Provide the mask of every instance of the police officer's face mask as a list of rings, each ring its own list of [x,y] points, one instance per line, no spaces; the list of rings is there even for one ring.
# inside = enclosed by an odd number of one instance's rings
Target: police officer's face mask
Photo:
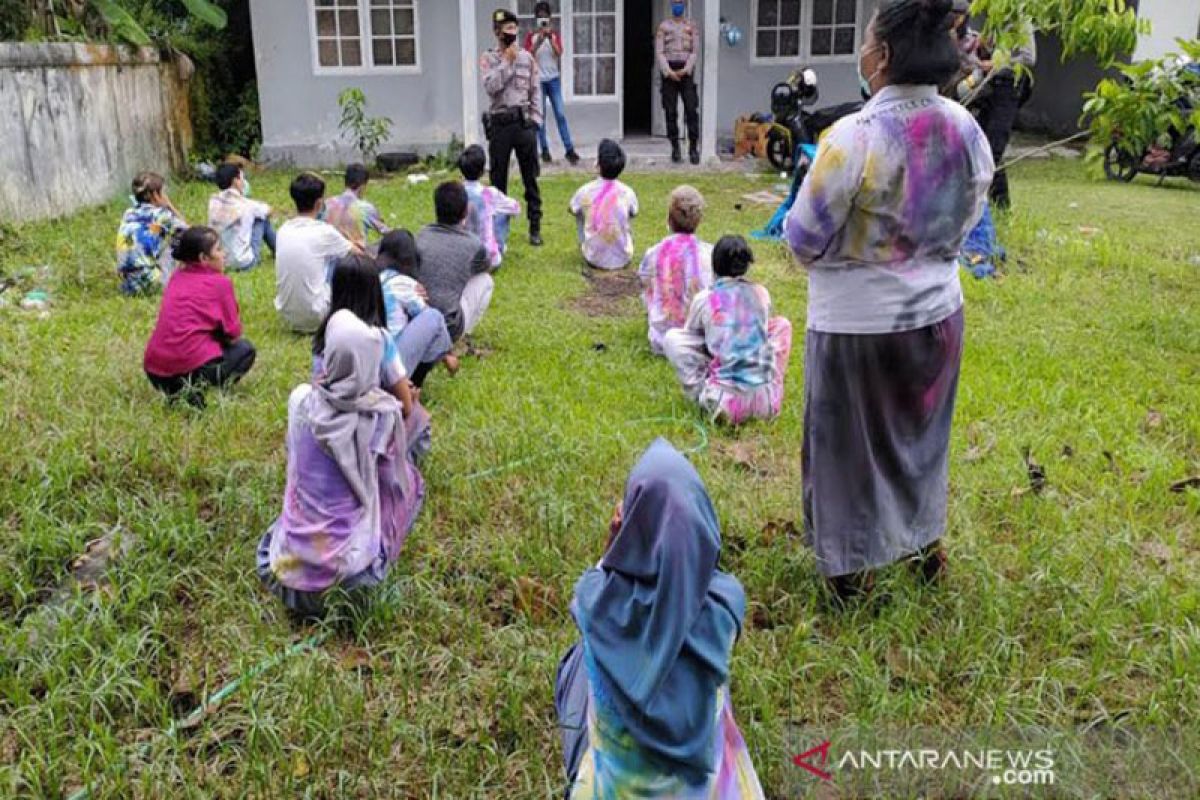
[[[682,17],[686,10],[686,3],[672,3],[671,9],[674,16],[677,17]]]
[[[505,48],[507,48],[514,44],[517,38],[516,34],[509,32],[502,32],[500,35],[500,39],[501,45]]]

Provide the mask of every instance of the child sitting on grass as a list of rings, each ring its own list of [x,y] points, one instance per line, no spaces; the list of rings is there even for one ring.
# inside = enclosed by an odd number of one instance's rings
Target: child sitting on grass
[[[583,255],[589,265],[598,269],[613,270],[624,268],[632,259],[634,247],[630,221],[638,214],[638,199],[633,190],[618,180],[626,164],[625,154],[616,142],[606,139],[599,143],[597,165],[600,177],[581,187],[570,202],[570,211],[577,219],[579,238]]]
[[[699,191],[686,184],[675,189],[669,197],[668,224],[671,234],[646,252],[638,271],[644,288],[643,298],[648,312],[650,345],[653,352],[661,355],[666,331],[684,326],[693,300],[697,293],[710,287],[712,283],[712,246],[699,240],[695,234],[703,218],[705,202]]]
[[[420,257],[415,277],[427,291],[429,304],[443,313],[451,338],[456,342],[464,336],[472,333],[489,307],[494,289],[494,283],[486,250],[480,240],[464,228],[470,207],[466,189],[458,181],[447,181],[438,186],[433,194],[437,223],[426,226],[418,233],[416,239]]]
[[[771,318],[771,302],[767,289],[744,278],[754,258],[753,251],[741,236],[724,236],[717,242],[713,254],[714,283],[711,289],[700,292],[694,299],[684,327],[667,332],[664,338],[664,353],[675,369],[686,394],[714,418],[736,425],[752,418],[771,419],[779,414],[784,394],[784,382],[792,340],[792,329],[789,321],[781,317]]]
[[[173,400],[181,397],[194,407],[204,408],[204,389],[209,386],[222,387],[236,382],[250,370],[256,359],[255,347],[243,337],[238,305],[231,280],[223,274],[225,257],[218,234],[210,228],[199,226],[184,231],[174,244],[173,257],[181,266],[166,286],[156,325],[144,352],[144,369],[151,384]]]
[[[326,201],[323,219],[338,230],[348,240],[365,249],[371,230],[382,236],[386,234],[389,230],[376,207],[364,198],[369,180],[369,172],[366,166],[359,163],[347,165],[345,173],[345,192]]]
[[[143,172],[136,176],[131,184],[135,205],[125,211],[120,224],[116,244],[117,267],[120,279],[120,291],[128,297],[155,292],[166,284],[171,272],[170,245],[173,235],[187,227],[187,223],[168,197],[164,177],[152,172]]]
[[[487,251],[490,265],[494,271],[501,265],[507,242],[511,218],[521,213],[520,203],[493,187],[483,185],[480,180],[487,165],[487,155],[480,145],[473,145],[465,149],[459,160],[459,167],[464,179],[464,186],[468,194],[469,208],[466,229],[477,236],[483,243]]]
[[[263,244],[275,252],[276,236],[270,220],[271,207],[267,204],[249,199],[244,194],[246,184],[242,167],[234,163],[226,163],[217,168],[216,181],[219,192],[210,198],[208,210],[208,225],[220,234],[227,259],[227,268],[242,271],[251,269],[261,262]]]
[[[419,388],[430,371],[440,360],[452,375],[458,372],[459,359],[451,353],[453,343],[442,313],[429,305],[424,288],[413,277],[420,267],[421,259],[414,237],[409,231],[401,229],[389,232],[381,241],[376,262],[383,291],[388,330],[395,342],[403,364],[412,365],[411,380]]]

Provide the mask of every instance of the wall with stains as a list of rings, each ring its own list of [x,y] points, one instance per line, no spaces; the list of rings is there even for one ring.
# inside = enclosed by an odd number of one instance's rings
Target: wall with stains
[[[128,194],[131,179],[139,170],[154,170],[166,174],[185,165],[192,137],[187,96],[188,64],[163,64],[154,49],[135,50],[101,45],[0,43],[0,222],[19,222],[62,216],[84,207]]]

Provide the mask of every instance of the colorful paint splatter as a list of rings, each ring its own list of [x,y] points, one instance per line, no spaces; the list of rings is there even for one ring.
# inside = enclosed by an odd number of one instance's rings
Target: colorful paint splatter
[[[506,249],[510,218],[521,213],[520,203],[493,187],[485,186],[478,181],[466,181],[464,185],[467,191],[469,205],[466,229],[476,235],[483,243],[488,254],[490,266],[494,269],[500,266]]]
[[[326,201],[322,219],[339,230],[348,240],[362,246],[366,244],[371,230],[381,235],[385,234],[390,230],[373,204],[359,197],[353,190],[347,189],[341,194]]]
[[[580,188],[570,202],[570,211],[579,219],[579,233],[583,256],[591,266],[601,269],[621,269],[630,263],[635,249],[630,221],[639,213],[638,199],[633,190],[617,180],[596,179]]]
[[[650,345],[653,352],[662,354],[663,338],[667,331],[684,326],[695,295],[710,287],[713,280],[711,262],[712,246],[702,242],[693,234],[680,233],[669,236],[646,252],[638,272],[644,287],[643,298],[648,312]]]
[[[125,211],[120,224],[116,241],[117,268],[121,282],[120,289],[124,295],[137,295],[156,291],[164,285],[171,271],[170,240],[174,233],[184,227],[182,221],[169,210],[149,203],[142,203]]]

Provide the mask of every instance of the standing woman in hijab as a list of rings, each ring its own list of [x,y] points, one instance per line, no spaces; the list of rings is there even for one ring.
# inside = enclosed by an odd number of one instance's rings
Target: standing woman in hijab
[[[318,616],[324,612],[325,594],[332,589],[356,590],[380,584],[394,561],[422,506],[425,491],[422,476],[409,458],[405,422],[400,401],[380,388],[379,378],[387,331],[366,324],[348,309],[335,312],[324,325],[323,370],[316,382],[296,387],[289,399],[287,482],[282,512],[259,543],[256,568],[262,582],[293,611],[306,616]]]
[[[957,260],[963,241],[982,213],[993,174],[993,160],[987,139],[968,111],[937,93],[960,67],[950,0],[884,0],[869,24],[859,60],[863,87],[872,97],[861,112],[839,121],[828,133],[784,227],[790,247],[808,271],[809,287],[802,464],[805,529],[821,571],[843,599],[869,588],[871,570],[907,558],[929,581],[941,578],[946,560],[940,543],[946,526],[949,442],[963,346],[964,320]]]
[[[745,595],[737,579],[716,569],[721,544],[716,516],[703,483],[689,462],[661,438],[646,451],[629,478],[623,502],[612,521],[608,548],[601,561],[578,580],[571,609],[582,638],[560,662],[554,698],[562,732],[569,799],[629,797],[734,800],[764,797],[741,732],[734,721],[729,694],[730,660],[745,612]]]

